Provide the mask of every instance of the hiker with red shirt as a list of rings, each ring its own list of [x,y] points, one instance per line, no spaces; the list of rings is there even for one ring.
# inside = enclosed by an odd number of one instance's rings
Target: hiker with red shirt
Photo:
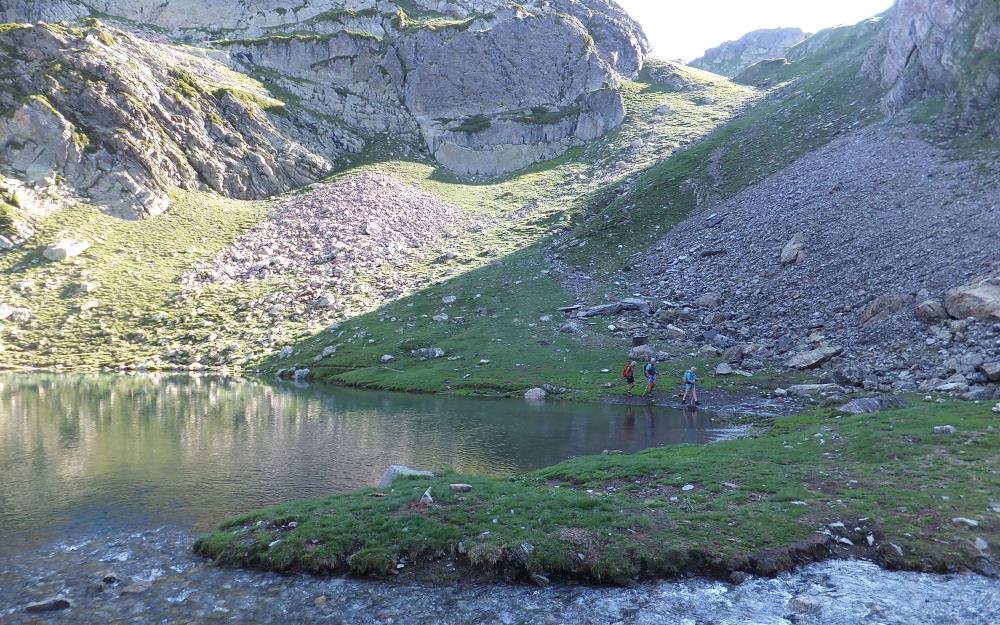
[[[631,398],[635,382],[635,378],[634,376],[636,364],[635,360],[625,364],[622,373],[622,377],[626,380],[627,388],[626,396]]]

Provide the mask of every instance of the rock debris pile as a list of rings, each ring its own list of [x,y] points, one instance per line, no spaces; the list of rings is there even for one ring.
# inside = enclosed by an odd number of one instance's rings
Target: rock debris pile
[[[460,227],[475,227],[462,214],[462,209],[407,185],[388,175],[367,173],[350,177],[287,200],[276,206],[265,220],[240,237],[211,263],[202,264],[184,278],[189,286],[208,283],[245,282],[275,278],[286,279],[302,287],[285,289],[273,303],[271,314],[278,318],[281,308],[297,303],[328,311],[341,309],[341,296],[364,291],[366,283],[392,281],[396,270],[425,255],[429,244],[441,238],[455,235]]]
[[[721,203],[709,203],[675,228],[634,266],[648,268],[628,287],[652,299],[655,313],[646,319],[647,328],[722,351],[731,362],[780,358],[794,368],[851,369],[836,383],[876,390],[939,390],[966,394],[971,399],[990,399],[1000,393],[1000,248],[1000,162],[952,160],[922,140],[875,128],[845,136],[796,162],[785,170]],[[795,354],[821,354],[815,359]]]

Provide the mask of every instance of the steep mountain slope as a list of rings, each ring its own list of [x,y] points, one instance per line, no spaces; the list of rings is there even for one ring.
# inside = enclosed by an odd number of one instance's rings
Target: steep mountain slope
[[[687,80],[703,88],[694,92],[676,92],[646,78],[621,83],[628,113],[621,126],[598,140],[511,176],[470,184],[405,146],[367,151],[316,191],[334,194],[340,182],[368,172],[391,177],[413,189],[406,197],[431,194],[462,210],[460,219],[443,232],[434,231],[402,267],[365,252],[346,231],[335,236],[349,247],[341,251],[322,224],[334,214],[307,223],[317,209],[294,210],[315,203],[309,196],[265,203],[221,201],[203,193],[173,192],[171,208],[154,219],[125,223],[87,209],[66,210],[39,221],[34,242],[0,257],[0,272],[8,289],[2,300],[31,314],[25,321],[8,320],[0,360],[8,364],[120,365],[158,367],[244,366],[293,344],[295,354],[277,365],[309,364],[330,345],[345,344],[325,360],[338,368],[345,362],[366,368],[397,345],[355,340],[336,339],[336,334],[318,336],[314,354],[294,345],[300,336],[310,336],[335,322],[382,333],[396,332],[397,325],[377,319],[406,318],[440,300],[419,298],[420,308],[408,309],[404,297],[438,282],[461,278],[470,300],[477,292],[503,300],[512,288],[480,279],[480,268],[503,280],[546,263],[535,243],[550,232],[567,228],[592,200],[593,193],[627,177],[697,139],[738,112],[753,92],[701,72],[679,68]],[[227,280],[230,262],[249,250],[233,239],[264,221],[270,213],[298,220],[293,229],[303,235],[272,242],[279,247],[274,254],[259,253],[256,243]],[[351,258],[347,272],[357,277],[325,290],[311,283],[310,272],[276,270],[280,258],[317,258],[338,250],[337,259],[314,268],[319,271]],[[67,235],[93,242],[93,247],[66,264],[41,261],[44,246]],[[505,336],[513,330],[506,314],[500,320],[476,315],[476,307],[464,319],[465,336]],[[387,212],[370,221],[391,220],[394,200],[381,200],[393,182],[354,199],[361,209]],[[573,299],[552,275],[537,284],[544,297],[539,306]],[[413,382],[408,388],[440,391],[440,360],[424,368],[424,383]],[[399,234],[368,235],[366,219],[359,219],[354,237],[377,248]],[[433,334],[453,326],[432,321],[429,313],[417,331]],[[245,281],[239,274],[260,262],[267,265]],[[512,388],[501,369],[497,390]],[[393,308],[360,317],[389,301]],[[580,348],[573,337],[565,336],[566,349]],[[355,353],[358,347],[381,351],[370,356]],[[536,354],[545,358],[557,355],[540,348]],[[422,234],[409,227],[406,234],[416,238]],[[716,104],[698,104],[705,95]],[[506,259],[526,247],[529,253]],[[502,349],[518,346],[510,339]]]
[[[209,189],[228,197],[257,200],[316,180],[330,172],[338,153],[359,148],[358,139],[329,123],[287,108],[256,83],[193,51],[145,42],[129,34],[92,21],[81,27],[50,25],[4,27],[0,39],[0,169],[16,179],[39,187],[53,185],[120,216],[136,219],[165,211],[170,188]]]
[[[734,76],[743,70],[759,61],[784,57],[788,50],[806,39],[809,35],[798,28],[777,28],[755,30],[734,41],[728,41],[708,50],[700,57],[690,62],[691,66],[726,76]]]

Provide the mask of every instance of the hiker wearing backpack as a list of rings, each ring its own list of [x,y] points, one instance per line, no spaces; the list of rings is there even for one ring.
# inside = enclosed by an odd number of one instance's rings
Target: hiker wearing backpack
[[[696,405],[700,403],[698,399],[697,388],[696,384],[702,380],[697,375],[697,369],[693,365],[684,375],[684,393],[682,397],[682,403],[686,402],[687,397],[689,392],[691,392],[693,401]]]
[[[635,384],[635,376],[634,378],[635,368],[637,363],[634,361],[630,361],[623,367],[622,376],[625,380],[627,385],[626,397],[631,397]]]
[[[656,361],[655,357],[652,357],[644,367],[644,371],[647,381],[647,387],[644,396],[651,396],[657,380]]]

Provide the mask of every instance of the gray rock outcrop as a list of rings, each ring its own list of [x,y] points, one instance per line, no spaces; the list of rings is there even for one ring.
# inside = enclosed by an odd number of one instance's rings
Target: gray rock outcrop
[[[102,206],[113,214],[132,219],[160,213],[169,205],[168,192],[171,188],[212,190],[228,197],[251,199],[266,197],[313,181],[331,171],[331,159],[355,143],[334,128],[291,111],[216,62],[170,46],[145,42],[127,33],[91,21],[83,26],[42,25],[7,28],[0,35],[0,79],[8,88],[0,91],[0,170],[36,187],[69,186],[67,192]]]
[[[524,399],[530,401],[541,401],[545,400],[547,395],[546,391],[543,388],[537,387],[528,390],[524,394]]]
[[[46,247],[43,251],[43,256],[50,261],[63,261],[78,256],[91,247],[90,243],[86,241],[74,239],[65,239],[56,242]]]
[[[706,51],[704,55],[690,62],[689,65],[725,76],[734,76],[748,67],[762,60],[783,57],[789,49],[807,38],[808,34],[797,28],[776,28],[755,30],[734,41],[728,41]]]
[[[803,370],[815,368],[823,364],[843,352],[843,348],[838,346],[824,346],[818,348],[797,354],[788,360],[785,364],[786,367]]]
[[[1000,101],[1000,66],[995,58],[1000,45],[1000,4],[993,0],[956,0],[945,2],[930,0],[897,0],[879,36],[879,42],[866,57],[863,71],[880,81],[888,91],[883,100],[883,108],[888,113],[895,113],[910,104],[929,96],[941,96],[946,99],[954,121],[962,130],[984,126],[995,136],[1000,136],[1000,116],[996,114]]]

